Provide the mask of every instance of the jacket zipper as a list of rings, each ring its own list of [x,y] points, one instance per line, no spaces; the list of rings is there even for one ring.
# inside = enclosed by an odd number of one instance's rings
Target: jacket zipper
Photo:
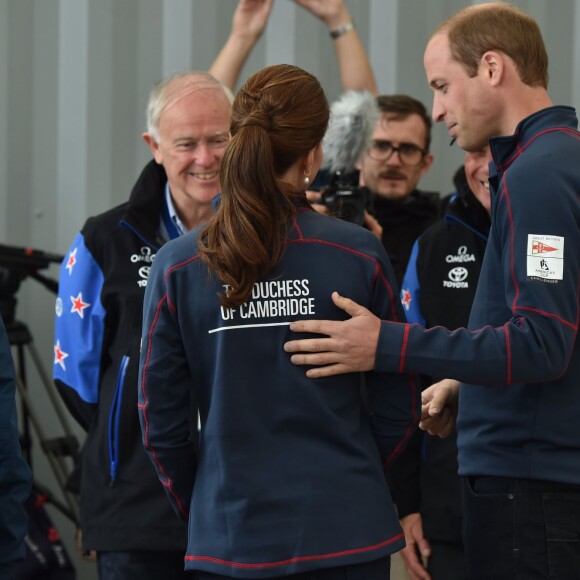
[[[117,381],[116,388],[112,403],[109,417],[108,434],[110,469],[110,478],[109,487],[113,487],[118,473],[119,423],[120,425],[122,395],[126,371],[130,358],[125,355],[122,359]]]
[[[141,240],[147,245],[154,249],[156,251],[160,250],[160,245],[152,243],[144,237],[130,224],[124,220],[120,220],[120,226],[130,230]]]

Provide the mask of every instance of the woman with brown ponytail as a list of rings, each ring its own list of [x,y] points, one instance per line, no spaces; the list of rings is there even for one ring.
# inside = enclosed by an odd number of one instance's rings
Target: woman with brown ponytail
[[[321,142],[328,124],[329,105],[317,79],[296,66],[278,65],[260,70],[241,87],[233,106],[231,139],[221,165],[222,192],[214,218],[204,227],[166,244],[156,257],[148,283],[145,301],[139,393],[139,408],[144,443],[175,511],[190,525],[185,569],[198,572],[200,580],[231,578],[298,578],[312,580],[387,580],[391,553],[403,548],[404,540],[382,471],[398,455],[418,421],[418,399],[413,376],[380,373],[350,374],[318,382],[306,378],[302,370],[293,366],[283,348],[291,321],[302,318],[343,318],[328,296],[333,289],[351,297],[385,320],[404,320],[393,272],[380,241],[365,228],[313,212],[304,192],[319,169],[322,157]],[[195,435],[195,409],[199,409],[201,432]]]

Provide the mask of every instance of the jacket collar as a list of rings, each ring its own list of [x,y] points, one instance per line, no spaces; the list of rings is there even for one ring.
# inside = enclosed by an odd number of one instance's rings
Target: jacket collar
[[[123,220],[143,238],[160,246],[158,232],[167,179],[164,167],[151,160],[145,167],[136,182],[131,193]]]
[[[532,141],[546,132],[556,130],[577,131],[578,122],[574,108],[567,106],[554,106],[540,110],[525,118],[519,123],[513,135],[507,136],[491,137],[489,141],[494,163],[490,163],[490,174],[489,178],[492,191],[497,192],[501,175]]]
[[[513,135],[490,138],[490,146],[495,163],[499,170],[505,170],[528,144],[544,132],[561,129],[568,130],[576,130],[578,123],[574,107],[566,106],[553,106],[538,111],[520,121]]]

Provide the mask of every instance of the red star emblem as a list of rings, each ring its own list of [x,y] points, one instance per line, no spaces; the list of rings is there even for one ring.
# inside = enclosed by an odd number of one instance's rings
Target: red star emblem
[[[55,355],[54,364],[59,364],[63,370],[67,370],[66,369],[64,361],[69,355],[68,353],[64,352],[61,348],[59,339],[54,346],[54,353]]]
[[[75,249],[70,252],[65,268],[69,271],[69,275],[73,274],[72,273],[72,270],[77,261],[76,257],[77,249],[78,248],[73,248]]]
[[[84,318],[84,309],[91,305],[89,303],[85,303],[82,298],[82,294],[80,291],[76,297],[70,296],[72,304],[71,313],[76,313],[82,318]]]
[[[48,538],[50,543],[55,543],[59,541],[60,537],[58,530],[54,527],[50,527],[48,530]]]
[[[401,293],[402,294],[401,299],[401,301],[403,305],[407,311],[410,309],[410,304],[412,300],[412,296],[410,291],[405,289],[403,289]]]

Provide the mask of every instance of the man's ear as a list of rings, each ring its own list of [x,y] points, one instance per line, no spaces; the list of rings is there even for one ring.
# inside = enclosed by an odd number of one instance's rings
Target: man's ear
[[[425,154],[421,163],[421,176],[425,174],[428,170],[432,164],[434,160],[434,157],[432,153],[429,152]]]
[[[487,51],[481,58],[480,66],[492,86],[498,85],[502,80],[504,74],[505,64],[505,56],[496,51]]]
[[[365,187],[366,185],[364,175],[363,167],[364,167],[363,163],[363,159],[362,156],[360,160],[355,163],[354,168],[359,171],[359,184],[357,185]]]
[[[155,159],[158,164],[162,164],[162,156],[160,151],[158,142],[155,140],[149,132],[143,132],[142,137],[145,142],[149,147]]]

